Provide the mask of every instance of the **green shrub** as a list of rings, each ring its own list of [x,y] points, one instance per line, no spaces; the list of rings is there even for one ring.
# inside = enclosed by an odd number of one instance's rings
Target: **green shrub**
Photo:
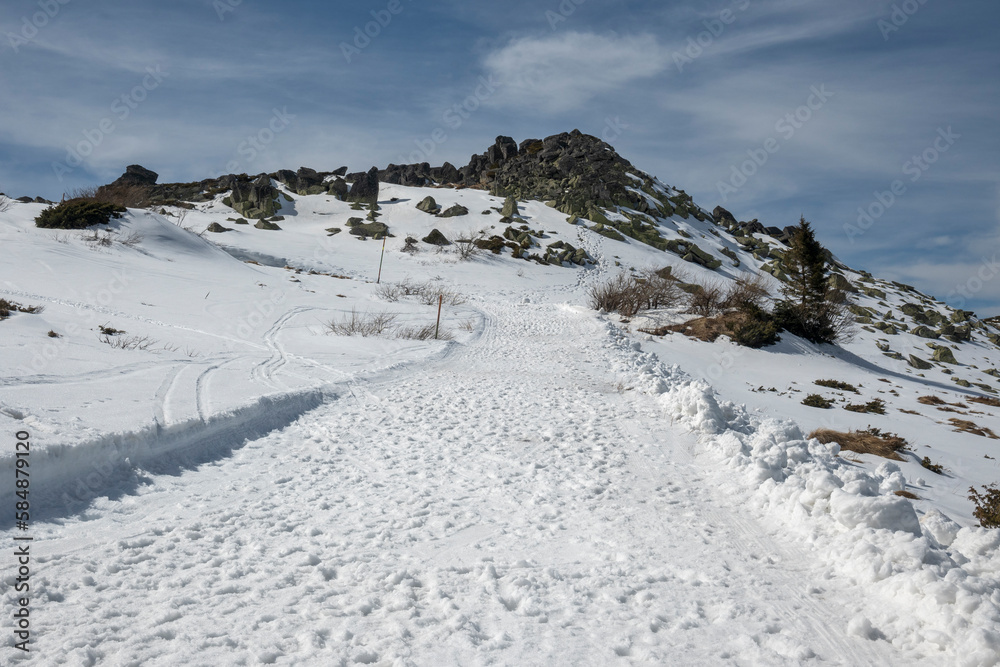
[[[983,493],[978,492],[974,487],[970,487],[968,497],[976,506],[972,516],[979,519],[981,527],[988,528],[1000,528],[1000,491],[994,483],[990,485],[983,487]]]
[[[804,399],[803,398],[802,404],[807,406],[825,409],[831,408],[834,405],[832,401],[818,394],[811,394]]]
[[[859,393],[857,389],[854,385],[845,382],[829,379],[821,379],[813,381],[816,385],[830,388]]]
[[[743,313],[746,317],[742,323],[737,325],[732,328],[731,340],[739,345],[752,348],[760,348],[775,344],[780,340],[778,327],[769,313],[755,306],[749,305],[744,307]]]
[[[93,225],[102,224],[107,224],[111,218],[117,218],[126,211],[125,207],[117,204],[77,199],[72,199],[46,209],[35,219],[37,227],[55,229],[84,229]]]
[[[885,413],[885,402],[881,399],[877,398],[865,404],[849,404],[844,406],[844,409],[854,412],[865,413],[870,413],[884,415]]]

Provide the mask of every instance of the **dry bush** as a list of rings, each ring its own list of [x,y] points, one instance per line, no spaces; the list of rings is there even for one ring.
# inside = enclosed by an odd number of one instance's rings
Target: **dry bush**
[[[918,500],[921,498],[914,493],[904,490],[898,490],[893,492],[894,494],[911,500]]]
[[[332,320],[327,325],[328,333],[336,335],[350,336],[359,335],[363,337],[379,336],[384,334],[391,329],[397,316],[388,312],[364,313],[359,313],[352,308],[351,313],[340,320]]]
[[[147,336],[138,336],[120,337],[116,335],[104,335],[99,338],[100,341],[107,344],[116,349],[131,350],[146,350],[154,345],[156,341]]]
[[[95,229],[89,235],[85,235],[82,237],[85,242],[92,247],[110,247],[114,241],[113,236],[109,231],[100,232]]]
[[[421,340],[429,340],[433,339],[444,340],[452,340],[453,336],[448,330],[442,329],[436,332],[436,325],[432,324],[419,327],[400,327],[396,329],[395,334],[398,339]]]
[[[465,303],[464,297],[460,294],[443,286],[436,285],[429,281],[424,283],[405,282],[380,284],[374,293],[381,299],[391,302],[396,302],[405,297],[414,297],[424,305],[437,305],[440,297],[445,305],[456,306]]]
[[[871,454],[894,460],[905,460],[897,453],[907,448],[908,444],[906,440],[892,433],[884,433],[876,428],[870,427],[863,431],[840,432],[824,428],[818,429],[809,434],[808,438],[814,438],[825,444],[835,442],[839,444],[842,449],[864,454]]]
[[[635,277],[623,272],[601,283],[593,285],[589,289],[590,306],[596,310],[603,310],[607,312],[616,312],[626,317],[632,317],[644,310],[672,307],[687,303],[688,294],[682,290],[677,279],[668,272],[647,269]]]
[[[14,302],[9,301],[3,298],[0,298],[0,320],[7,318],[11,312],[20,312],[32,314],[39,314],[45,310],[44,306],[27,306]]]
[[[679,286],[679,279],[670,272],[658,271],[651,269],[645,269],[634,279],[637,291],[636,298],[641,310],[650,310],[662,308],[674,308],[686,304],[690,295]]]
[[[702,285],[690,295],[688,303],[688,312],[704,317],[712,317],[721,313],[726,309],[724,305],[727,297],[727,289],[720,281],[713,281]]]
[[[766,280],[760,274],[756,274],[751,277],[740,277],[730,284],[722,300],[722,308],[729,310],[747,311],[754,308],[764,310],[768,303],[770,296]]]
[[[0,213],[4,212],[8,210],[11,204],[11,199],[5,195],[0,194]]]
[[[143,235],[137,232],[134,231],[126,233],[119,233],[119,234],[116,240],[122,245],[131,248],[138,246],[144,239]]]
[[[623,272],[616,276],[602,283],[593,285],[589,288],[590,306],[595,310],[602,310],[608,312],[618,312],[623,315],[630,316],[635,314],[634,304],[629,292],[633,289],[634,282],[632,278]]]
[[[476,243],[485,239],[489,233],[484,229],[477,231],[468,231],[462,234],[460,238],[455,239],[453,242],[455,250],[460,260],[465,261],[470,260],[481,253],[483,249]]]

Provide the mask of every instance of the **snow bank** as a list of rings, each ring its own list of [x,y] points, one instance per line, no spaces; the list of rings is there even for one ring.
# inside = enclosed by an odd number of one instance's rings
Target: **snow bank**
[[[100,495],[106,495],[136,483],[141,470],[169,471],[197,465],[220,457],[248,441],[285,427],[306,412],[315,408],[331,398],[328,390],[311,390],[264,397],[242,407],[214,415],[206,421],[197,418],[165,427],[156,424],[138,431],[110,433],[90,441],[74,445],[55,445],[31,450],[33,504],[37,508],[76,510]],[[13,452],[0,458],[0,472],[13,480],[15,458]]]
[[[747,494],[749,503],[761,516],[781,522],[791,534],[812,547],[819,563],[860,586],[865,616],[855,617],[847,631],[870,638],[886,637],[898,648],[942,652],[958,665],[999,665],[1000,657],[1000,531],[962,527],[935,509],[919,519],[911,501],[893,493],[904,488],[906,480],[896,465],[887,461],[872,473],[853,466],[838,456],[840,447],[804,437],[797,425],[787,420],[753,420],[744,407],[720,400],[710,385],[693,379],[676,366],[667,367],[609,322],[609,336],[622,366],[619,371],[631,377],[637,388],[658,396],[667,417],[698,434],[702,455],[738,474],[724,476],[732,492]]]

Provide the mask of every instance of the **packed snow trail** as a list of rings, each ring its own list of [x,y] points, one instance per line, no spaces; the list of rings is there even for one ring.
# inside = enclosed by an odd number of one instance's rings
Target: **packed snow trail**
[[[815,585],[816,573],[807,555],[775,541],[731,499],[719,498],[714,481],[688,456],[693,437],[669,426],[655,398],[635,391],[614,374],[616,349],[594,315],[559,306],[489,304],[483,334],[467,347],[453,344],[443,359],[346,385],[336,399],[306,414],[287,428],[249,443],[227,458],[175,475],[154,475],[132,495],[95,501],[82,515],[35,526],[34,651],[23,660],[31,664],[184,665],[302,664],[471,665],[743,664],[913,665],[885,643],[846,634],[852,614],[844,605],[860,592],[839,581]]]

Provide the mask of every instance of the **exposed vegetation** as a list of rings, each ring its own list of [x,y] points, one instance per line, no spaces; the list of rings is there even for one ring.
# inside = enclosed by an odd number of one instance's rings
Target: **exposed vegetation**
[[[387,283],[379,285],[375,291],[376,296],[388,302],[396,302],[405,297],[415,297],[417,301],[425,305],[436,305],[441,297],[445,305],[455,306],[463,304],[465,300],[461,294],[433,282],[415,283],[405,281],[397,283]]]
[[[979,426],[971,421],[955,418],[950,418],[949,421],[954,428],[954,431],[968,433],[979,436],[986,437],[993,439],[1000,439],[990,428]]]
[[[113,218],[118,218],[126,210],[124,206],[112,203],[99,202],[83,199],[71,199],[45,209],[35,220],[37,227],[59,229],[82,229],[99,224],[107,224]]]
[[[812,407],[824,409],[828,409],[833,407],[833,401],[827,399],[821,395],[817,394],[811,394],[802,400],[802,404]]]
[[[942,475],[944,471],[944,467],[942,465],[933,463],[927,456],[924,456],[920,463],[922,467],[933,472],[937,474]]]
[[[876,398],[864,404],[849,404],[844,406],[844,409],[849,411],[861,413],[868,413],[884,415],[885,413],[885,403],[882,399]]]
[[[774,315],[780,328],[815,343],[829,343],[850,336],[852,317],[844,305],[843,295],[830,285],[828,253],[816,239],[811,226],[803,217],[791,239],[791,246],[784,256],[783,263],[788,279],[782,289],[783,298],[775,307]]]
[[[976,505],[972,515],[979,520],[982,527],[987,528],[1000,528],[1000,491],[994,483],[987,486],[984,486],[982,492],[978,491],[973,487],[970,487],[968,498]]]
[[[0,298],[0,320],[8,318],[11,312],[19,312],[33,314],[39,314],[44,311],[44,306],[27,306],[14,302],[9,301],[6,299]]]
[[[820,379],[813,381],[816,385],[839,390],[848,391],[855,393],[859,393],[857,388],[853,385],[849,383],[830,379]]]
[[[866,430],[860,431],[841,432],[828,429],[818,429],[809,434],[809,438],[815,438],[824,444],[835,442],[839,444],[842,450],[847,450],[863,454],[870,454],[893,460],[904,460],[898,453],[907,448],[908,444],[906,440],[895,434],[881,431],[880,429],[869,426]]]

